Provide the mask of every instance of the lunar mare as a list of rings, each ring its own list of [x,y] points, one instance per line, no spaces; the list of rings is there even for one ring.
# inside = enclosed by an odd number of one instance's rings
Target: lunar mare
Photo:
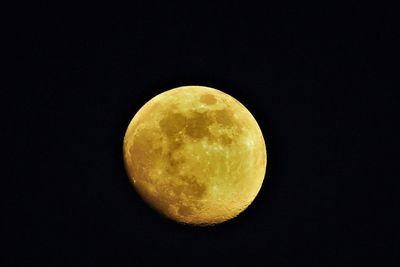
[[[128,126],[124,139],[123,150],[125,166],[129,177],[137,191],[147,203],[170,219],[183,223],[198,225],[209,225],[223,222],[236,216],[248,207],[259,192],[264,178],[267,159],[264,138],[256,121],[249,111],[239,102],[227,94],[213,88],[198,86],[184,86],[163,92],[150,100],[137,112]]]

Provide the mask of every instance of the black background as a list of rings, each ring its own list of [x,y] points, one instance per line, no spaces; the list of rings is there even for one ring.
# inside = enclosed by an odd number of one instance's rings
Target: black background
[[[11,187],[6,201],[5,228],[9,235],[4,265],[31,266],[191,266],[252,265],[275,266],[398,266],[400,259],[398,212],[398,153],[395,130],[398,123],[394,81],[399,68],[396,57],[394,11],[392,7],[347,5],[343,6],[276,6],[269,4],[256,6],[233,3],[177,5],[138,1],[127,7],[93,5],[89,7],[47,6],[24,7],[8,19],[7,54],[11,59],[7,65],[12,83],[1,92],[9,125],[2,130],[11,151],[8,155],[11,170],[5,172]],[[180,225],[162,217],[145,204],[130,185],[122,162],[122,139],[131,118],[144,103],[161,92],[181,85],[204,85],[222,90],[241,101],[255,116],[266,139],[268,158],[267,174],[261,191],[251,206],[237,218],[217,226],[201,228]]]

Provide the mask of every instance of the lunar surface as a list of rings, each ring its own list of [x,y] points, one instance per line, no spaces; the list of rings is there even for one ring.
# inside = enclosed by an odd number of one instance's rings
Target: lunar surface
[[[266,168],[266,150],[263,135],[256,121],[249,111],[238,101],[222,91],[202,86],[185,86],[166,91],[156,96],[146,103],[135,115],[129,125],[124,138],[123,150],[125,166],[129,177],[136,190],[148,204],[167,217],[181,223],[196,225],[210,225],[223,222],[236,216],[248,207],[257,195],[263,182]]]

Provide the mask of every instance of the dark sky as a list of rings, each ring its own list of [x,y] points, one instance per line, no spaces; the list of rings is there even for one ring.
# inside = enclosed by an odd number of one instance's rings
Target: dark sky
[[[397,124],[399,98],[395,97],[395,84],[399,62],[396,58],[394,7],[349,5],[343,6],[286,6],[225,3],[173,5],[167,1],[163,3],[134,1],[129,7],[98,4],[90,7],[52,6],[19,7],[7,21],[6,54],[12,59],[6,64],[12,82],[1,93],[8,125],[2,130],[11,149],[6,166],[11,196],[6,198],[5,228],[9,235],[4,266],[238,266],[400,266],[399,222],[396,218],[399,212],[399,164]],[[145,204],[130,185],[122,160],[122,139],[131,118],[144,103],[161,92],[178,86],[194,84],[217,88],[240,100],[255,116],[266,139],[268,158],[267,174],[261,191],[251,206],[237,218],[215,227],[198,228],[180,225],[162,217]]]

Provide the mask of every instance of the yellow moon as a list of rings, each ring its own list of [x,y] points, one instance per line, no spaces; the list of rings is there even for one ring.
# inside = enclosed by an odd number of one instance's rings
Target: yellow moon
[[[127,173],[136,190],[148,204],[167,217],[181,223],[196,225],[208,225],[220,223],[235,217],[249,206],[260,190],[266,170],[266,149],[264,139],[259,126],[250,112],[238,101],[226,93],[212,88],[200,86],[184,86],[163,92],[150,100],[136,113],[129,125],[125,134],[123,146],[124,161]]]

